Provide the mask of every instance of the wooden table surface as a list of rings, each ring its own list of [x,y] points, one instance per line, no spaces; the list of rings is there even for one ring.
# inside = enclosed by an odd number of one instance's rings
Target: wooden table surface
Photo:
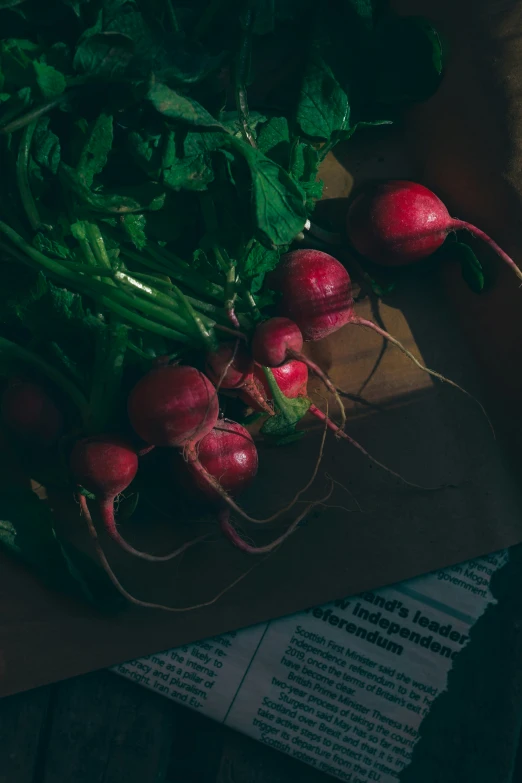
[[[170,701],[111,672],[102,671],[12,696],[0,700],[0,783],[292,783],[326,783],[333,780],[301,763]]]
[[[334,779],[253,740],[172,702],[111,672],[102,671],[12,696],[0,700],[0,783],[327,783]],[[519,750],[513,783],[522,783],[522,746]]]

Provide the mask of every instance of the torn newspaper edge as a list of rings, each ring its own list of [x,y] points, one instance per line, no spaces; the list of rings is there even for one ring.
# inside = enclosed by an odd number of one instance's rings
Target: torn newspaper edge
[[[348,783],[394,783],[410,760],[421,722],[437,694],[443,689],[454,658],[467,642],[469,630],[493,599],[489,590],[490,577],[508,559],[507,551],[503,551],[386,588],[343,599],[284,618],[119,665],[112,670],[318,769]]]

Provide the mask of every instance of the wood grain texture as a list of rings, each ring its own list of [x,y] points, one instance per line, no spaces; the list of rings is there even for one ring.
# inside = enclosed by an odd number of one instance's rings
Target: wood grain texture
[[[77,783],[118,783],[122,781],[156,783],[163,782],[172,742],[175,738],[176,714],[166,700],[144,689],[140,689],[110,673],[105,672],[73,679],[56,686],[55,697],[45,761],[45,769],[40,783],[63,783],[68,780]]]
[[[42,753],[46,744],[45,729],[47,721],[50,701],[51,687],[45,687],[26,693],[19,694],[0,700],[0,783],[34,783],[40,764]]]

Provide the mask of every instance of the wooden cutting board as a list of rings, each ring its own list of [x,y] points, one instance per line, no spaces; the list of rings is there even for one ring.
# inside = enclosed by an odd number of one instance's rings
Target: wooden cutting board
[[[453,484],[434,493],[400,486],[344,443],[329,439],[317,484],[305,497],[319,497],[326,486],[325,472],[339,482],[327,506],[318,508],[300,530],[270,558],[263,561],[213,606],[175,615],[131,608],[115,618],[102,617],[89,608],[43,588],[22,566],[0,555],[0,696],[283,615],[329,600],[404,579],[522,541],[522,519],[517,477],[506,463],[502,446],[518,443],[518,404],[522,383],[518,357],[522,334],[520,292],[513,276],[494,265],[495,284],[489,294],[476,298],[461,284],[458,269],[449,267],[411,275],[384,304],[365,298],[356,306],[361,316],[377,318],[428,364],[486,400],[500,437],[496,443],[477,405],[454,389],[432,381],[392,347],[386,350],[375,368],[383,341],[362,328],[349,327],[309,350],[342,389],[356,394],[364,386],[365,405],[347,401],[348,430],[377,458],[412,481],[426,485]],[[328,162],[326,196],[334,201],[364,179],[379,176],[424,177],[446,196],[459,216],[478,222],[522,260],[522,229],[517,169],[507,152],[506,137],[517,150],[519,121],[512,123],[520,57],[508,40],[505,57],[496,36],[489,50],[480,48],[494,29],[489,20],[501,5],[483,0],[473,4],[487,15],[471,14],[472,24],[464,25],[466,3],[410,3],[416,12],[431,12],[450,31],[455,55],[441,92],[409,119],[413,137],[383,130],[362,137]],[[164,514],[149,506],[125,526],[125,535],[136,545],[160,552],[206,528],[213,532],[209,541],[187,554],[180,562],[154,566],[122,556],[104,539],[108,556],[124,584],[141,597],[181,606],[207,601],[252,566],[252,560],[232,549],[209,522],[182,519],[174,496]],[[322,431],[312,421],[313,433],[297,445],[279,450],[262,450],[260,476],[242,502],[250,512],[261,517],[286,502],[310,477]],[[69,536],[85,551],[93,553],[76,505],[64,522]],[[505,81],[491,85],[489,65],[495,56],[503,62]],[[254,540],[264,542],[279,531],[248,530]],[[5,464],[4,479],[13,482],[12,465]]]

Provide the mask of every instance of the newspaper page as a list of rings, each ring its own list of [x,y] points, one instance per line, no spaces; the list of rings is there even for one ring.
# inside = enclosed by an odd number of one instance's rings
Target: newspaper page
[[[383,589],[371,591],[247,629],[131,661],[114,668],[116,672],[250,736],[342,781],[393,783],[410,760],[420,724],[438,693],[444,689],[452,661],[467,642],[470,628],[493,599],[488,588],[492,574],[508,559],[506,550]]]

